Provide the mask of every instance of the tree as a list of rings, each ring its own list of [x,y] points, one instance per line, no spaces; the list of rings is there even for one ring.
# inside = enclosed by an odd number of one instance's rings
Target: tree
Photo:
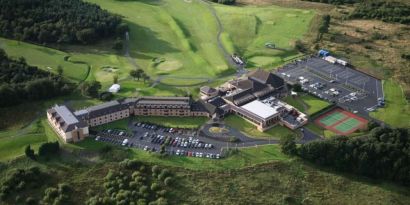
[[[100,94],[100,99],[103,101],[108,101],[112,100],[113,96],[114,97],[112,93],[110,92],[104,92]]]
[[[88,28],[77,31],[76,36],[78,40],[84,44],[88,44],[94,42],[96,37],[95,30],[92,28]]]
[[[84,82],[80,87],[80,89],[83,95],[84,95],[96,98],[97,96],[98,98],[98,93],[101,88],[101,83],[97,81],[92,81],[91,83],[89,82]]]
[[[55,142],[48,142],[41,144],[41,146],[39,148],[39,153],[38,151],[39,156],[47,156],[58,153],[60,150],[59,142],[57,141]]]
[[[300,84],[296,84],[292,86],[294,87],[291,89],[295,92],[303,92],[302,86]]]
[[[141,69],[137,69],[135,70],[131,70],[130,72],[130,76],[131,76],[135,79],[136,77],[139,82],[139,79],[143,76],[141,75],[145,72]]]
[[[165,156],[166,155],[166,151],[164,143],[162,146],[161,144],[160,151],[159,152],[161,156]]]
[[[33,149],[32,150],[30,145],[27,145],[25,149],[25,155],[29,158],[33,160],[35,160],[35,153]]]
[[[113,48],[114,49],[118,51],[121,51],[123,48],[123,41],[119,38],[117,38],[114,43]]]
[[[291,135],[287,135],[289,136],[282,137],[280,143],[281,149],[284,154],[291,155],[296,155],[297,153],[297,148],[295,140],[295,136]]]
[[[58,65],[57,68],[57,72],[59,76],[62,76],[63,74],[63,67],[60,65]]]
[[[302,53],[307,51],[306,47],[305,46],[302,41],[298,40],[297,41],[296,39],[295,44],[294,46],[297,51],[302,52]]]

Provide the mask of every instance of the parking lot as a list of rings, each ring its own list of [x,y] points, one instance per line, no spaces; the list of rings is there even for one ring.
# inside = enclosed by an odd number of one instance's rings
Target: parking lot
[[[375,110],[379,106],[384,106],[384,101],[382,85],[380,80],[348,67],[342,65],[329,63],[328,61],[317,57],[310,57],[305,59],[296,61],[292,63],[288,64],[277,70],[277,74],[280,76],[286,81],[293,84],[301,84],[303,90],[327,101],[337,103],[339,106],[347,108],[353,112],[367,115],[371,111]]]
[[[222,158],[220,143],[210,139],[198,136],[196,132],[197,131],[181,129],[159,127],[155,125],[136,122],[130,126],[132,129],[132,133],[128,133],[124,130],[112,129],[106,129],[96,134],[95,140],[115,144],[121,146],[138,148],[150,152],[159,152],[163,145],[167,154],[173,155],[204,158],[217,159]]]

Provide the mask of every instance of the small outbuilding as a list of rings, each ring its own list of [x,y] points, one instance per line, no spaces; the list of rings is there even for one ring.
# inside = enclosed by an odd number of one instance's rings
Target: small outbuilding
[[[120,90],[121,86],[118,84],[113,84],[108,90],[108,92],[114,93],[118,93]]]

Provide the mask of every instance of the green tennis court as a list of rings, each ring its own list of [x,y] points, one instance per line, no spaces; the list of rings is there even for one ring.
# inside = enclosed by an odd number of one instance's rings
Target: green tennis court
[[[348,117],[348,116],[341,112],[338,112],[336,109],[335,112],[333,112],[327,115],[320,119],[320,122],[327,126],[329,126],[333,125],[343,119]]]
[[[330,130],[334,132],[335,133],[342,135],[347,135],[352,133],[361,128],[367,127],[366,126],[368,122],[367,120],[347,111],[340,108],[336,108],[336,109],[330,111],[318,117],[315,121],[318,125],[328,130]]]
[[[342,122],[335,126],[334,125],[334,129],[335,129],[341,132],[345,133],[351,131],[353,129],[357,129],[355,128],[361,127],[361,122],[358,120],[354,118],[350,118]]]

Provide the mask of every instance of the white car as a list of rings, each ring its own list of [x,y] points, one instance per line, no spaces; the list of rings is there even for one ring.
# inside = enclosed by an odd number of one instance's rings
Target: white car
[[[128,139],[124,139],[123,143],[122,141],[122,146],[126,146],[128,143]]]

